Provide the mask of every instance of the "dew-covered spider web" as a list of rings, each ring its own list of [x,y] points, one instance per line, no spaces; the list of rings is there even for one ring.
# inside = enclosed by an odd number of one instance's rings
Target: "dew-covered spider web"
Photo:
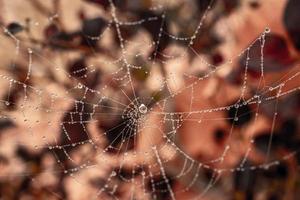
[[[205,4],[194,1],[121,1],[106,0],[102,1],[84,1],[86,12],[79,17],[84,21],[78,32],[62,26],[62,20],[66,7],[49,14],[46,20],[34,18],[16,22],[10,26],[1,25],[2,31],[0,42],[2,52],[7,50],[8,55],[0,71],[1,87],[0,113],[2,124],[11,124],[1,136],[1,153],[10,159],[2,165],[1,179],[14,183],[26,178],[29,189],[19,191],[23,199],[119,199],[231,199],[230,193],[236,184],[243,190],[244,181],[237,178],[247,176],[250,181],[254,172],[262,173],[271,171],[284,163],[296,162],[298,147],[283,150],[277,142],[287,137],[278,138],[282,117],[291,112],[286,106],[295,103],[293,99],[299,96],[299,70],[297,66],[284,71],[280,76],[270,79],[270,67],[266,67],[265,46],[273,33],[267,24],[254,39],[236,53],[227,52],[228,56],[221,62],[209,59],[212,30],[230,35],[230,25],[222,22],[218,12],[222,7],[222,1],[209,1]],[[37,1],[32,1],[37,8],[46,9]],[[89,17],[89,9],[96,13],[96,17]],[[220,22],[218,26],[211,25]],[[69,21],[76,20],[69,17]]]

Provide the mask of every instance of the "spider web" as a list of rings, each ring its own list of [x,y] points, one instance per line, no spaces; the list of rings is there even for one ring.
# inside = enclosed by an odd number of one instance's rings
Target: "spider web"
[[[285,86],[299,76],[299,71],[286,74],[288,78],[279,80],[276,84],[269,86],[265,85],[264,48],[266,37],[271,31],[268,27],[247,47],[234,57],[219,65],[209,63],[193,46],[213,8],[214,0],[209,3],[191,34],[186,37],[180,37],[164,29],[165,21],[169,14],[163,5],[157,5],[149,9],[159,14],[136,21],[125,20],[127,15],[122,13],[112,0],[108,0],[108,23],[99,36],[84,35],[88,40],[99,42],[106,40],[106,34],[115,30],[118,44],[114,51],[118,52],[114,60],[102,58],[89,66],[69,72],[61,61],[53,59],[49,56],[55,56],[55,52],[47,52],[16,36],[3,26],[3,33],[15,43],[15,51],[11,68],[16,67],[17,59],[24,54],[27,61],[25,76],[21,81],[16,74],[3,71],[0,73],[2,88],[8,88],[7,96],[2,99],[1,118],[13,120],[16,124],[20,124],[21,133],[13,133],[20,137],[18,145],[30,146],[34,152],[44,152],[56,162],[46,164],[36,173],[24,167],[6,175],[7,177],[28,176],[33,183],[37,184],[46,177],[54,177],[70,186],[88,188],[88,199],[180,199],[180,195],[192,191],[192,199],[220,199],[224,197],[219,184],[223,176],[237,172],[246,173],[253,170],[267,170],[293,157],[298,152],[292,151],[274,160],[271,154],[273,135],[278,115],[277,107],[281,98],[287,97],[297,92],[300,87],[294,87],[285,91]],[[260,115],[260,108],[271,102],[275,105],[272,115],[271,133],[263,162],[248,164],[249,157],[253,150],[255,136],[251,135],[239,166],[232,166],[225,161],[235,148],[232,142],[236,136],[235,130],[243,116],[239,116],[239,110],[247,106],[252,106],[253,121],[254,127]],[[187,148],[182,140],[185,127],[195,124],[205,124],[221,120],[228,120],[232,122],[220,155],[210,159],[200,159]],[[243,73],[237,100],[231,104],[221,102],[211,107],[203,107],[195,106],[202,100],[198,92],[210,80],[221,76],[219,72],[229,65],[233,65],[234,61],[244,56]],[[192,55],[204,66],[205,70],[199,74],[186,72],[180,76],[186,82],[182,85],[175,75],[164,68],[168,63],[178,63]],[[248,79],[249,64],[252,60],[251,50],[258,45],[260,49],[258,87],[253,92]],[[124,27],[134,29],[156,21],[160,22],[156,37],[152,38],[142,31],[132,38],[125,39]],[[97,62],[107,66],[103,71],[101,83],[91,87],[85,80],[93,76],[100,76],[97,72]],[[158,85],[153,93],[148,92],[149,88],[136,80],[135,73],[152,78],[150,85]],[[174,51],[162,51],[160,47],[167,38],[174,43]],[[234,111],[233,117],[214,117],[214,113],[220,113]],[[20,101],[11,101],[15,88],[19,88]],[[54,68],[53,77],[46,80],[47,66]],[[54,190],[48,190],[56,199],[64,199]],[[185,104],[184,108],[175,110],[178,100]],[[78,199],[76,191],[73,195],[68,193],[69,199]],[[23,137],[30,138],[30,145],[22,141]],[[174,182],[181,183],[179,189],[174,187]],[[12,106],[16,107],[17,111],[6,110]],[[207,171],[211,172],[208,179],[204,178]],[[142,63],[134,62],[138,59],[145,59]]]

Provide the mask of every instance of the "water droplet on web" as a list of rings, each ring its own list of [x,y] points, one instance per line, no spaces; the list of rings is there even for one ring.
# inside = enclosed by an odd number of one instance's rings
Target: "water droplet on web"
[[[116,172],[114,171],[112,171],[111,176],[116,176]]]
[[[265,28],[265,33],[270,33],[271,31],[272,30],[268,27]]]
[[[146,114],[147,112],[147,107],[143,104],[142,103],[139,107],[139,112],[143,114]]]
[[[84,88],[83,87],[81,83],[80,83],[76,86],[80,89]]]

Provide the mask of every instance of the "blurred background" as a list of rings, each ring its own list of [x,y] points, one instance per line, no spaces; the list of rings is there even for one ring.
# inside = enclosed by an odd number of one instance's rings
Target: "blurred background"
[[[146,199],[167,200],[171,199],[236,200],[296,200],[300,198],[299,155],[300,141],[299,128],[300,98],[300,73],[299,69],[300,47],[300,0],[292,0],[25,0],[0,0],[0,87],[0,200],[63,199],[73,200],[116,199]]]

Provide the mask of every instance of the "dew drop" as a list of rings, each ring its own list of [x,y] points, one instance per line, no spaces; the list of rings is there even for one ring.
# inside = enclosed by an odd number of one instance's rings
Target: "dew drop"
[[[268,27],[265,28],[265,33],[270,33],[271,31],[272,30]]]
[[[142,103],[139,107],[139,112],[143,114],[146,114],[147,112],[147,107],[143,104]]]

